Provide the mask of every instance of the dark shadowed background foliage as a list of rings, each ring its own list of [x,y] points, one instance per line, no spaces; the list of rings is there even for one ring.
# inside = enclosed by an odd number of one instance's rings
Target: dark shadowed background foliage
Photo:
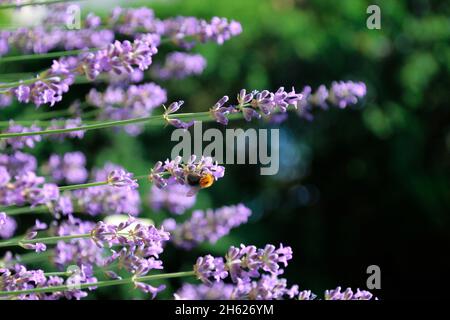
[[[315,88],[322,83],[328,85],[334,80],[365,81],[369,93],[361,105],[345,110],[333,110],[317,113],[313,122],[305,122],[292,113],[288,121],[280,126],[280,173],[275,176],[260,176],[258,166],[226,166],[227,176],[211,188],[200,193],[196,208],[217,207],[242,201],[254,210],[251,221],[213,245],[204,245],[191,252],[179,252],[169,248],[163,257],[166,270],[173,271],[189,268],[200,253],[224,254],[228,245],[278,243],[293,246],[295,257],[285,273],[289,281],[318,293],[337,286],[366,288],[366,267],[374,263],[382,268],[381,290],[374,293],[383,299],[422,298],[441,297],[448,292],[443,280],[448,279],[450,238],[450,134],[449,88],[450,50],[450,3],[446,1],[401,1],[251,0],[229,1],[180,0],[176,1],[134,1],[133,6],[147,5],[153,8],[158,16],[191,15],[207,18],[217,15],[235,19],[243,24],[244,33],[221,46],[210,44],[198,46],[192,51],[203,53],[209,64],[203,75],[185,80],[161,83],[169,91],[169,100],[184,99],[189,111],[204,111],[226,93],[233,98],[241,88],[275,90],[280,86],[301,88],[308,84]],[[50,153],[78,149],[87,153],[89,166],[100,165],[107,161],[117,162],[137,174],[145,173],[153,162],[171,156],[170,128],[149,128],[137,139],[108,130],[88,132],[84,140],[42,144],[32,152],[44,161]],[[382,30],[366,29],[366,9],[369,4],[377,4],[381,7]],[[100,290],[94,298],[130,298],[141,295],[129,287]],[[16,72],[38,70],[50,62],[44,62],[1,67]],[[19,117],[29,111],[18,105],[3,111],[1,118]],[[83,96],[89,91],[89,85],[79,85],[67,95],[66,102]],[[160,222],[165,213],[152,213],[146,205],[142,214]],[[230,127],[255,127],[257,123],[232,122]],[[107,1],[99,1],[98,12],[106,14]],[[179,280],[168,283],[174,288],[180,285]],[[147,185],[142,190],[145,200],[148,190]],[[46,105],[35,112],[49,111]],[[67,107],[63,102],[54,109]],[[167,289],[163,298],[171,298]]]

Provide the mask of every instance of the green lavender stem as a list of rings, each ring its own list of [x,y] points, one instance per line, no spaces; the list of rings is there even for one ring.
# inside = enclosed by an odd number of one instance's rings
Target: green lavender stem
[[[43,261],[41,260],[50,259],[53,255],[53,250],[48,250],[44,252],[35,253],[37,252],[30,252],[22,254],[20,254],[18,258],[13,259],[12,263],[17,263],[28,264]],[[1,266],[1,261],[0,264]]]
[[[154,280],[184,277],[194,276],[195,275],[194,271],[185,271],[183,272],[169,273],[153,275],[113,280],[98,281],[94,283],[84,283],[77,286],[78,289],[86,289],[92,287],[98,287],[96,288],[111,286],[121,285],[128,284],[132,284],[138,282],[146,282]],[[12,296],[25,294],[40,293],[48,293],[62,291],[67,291],[68,289],[67,285],[60,285],[62,286],[46,287],[23,290],[11,291],[0,291],[0,296]]]
[[[60,186],[59,189],[61,191],[73,190],[86,188],[99,186],[108,185],[109,183],[109,181],[102,181],[98,182],[93,182],[89,183],[79,184],[64,186]],[[134,177],[134,179],[140,179],[147,178],[147,175],[142,175]]]
[[[45,1],[40,2],[34,1],[30,1],[25,3],[19,4],[4,4],[0,5],[0,10],[3,9],[12,9],[19,8],[27,6],[36,5],[46,5],[58,3],[71,2],[82,1],[84,0],[47,0]]]
[[[65,241],[75,239],[86,238],[90,238],[92,234],[74,234],[76,235],[59,236],[45,237],[41,238],[29,239],[16,239],[5,241],[0,242],[0,248],[3,247],[24,246],[22,245],[29,244],[41,243],[48,244],[53,244],[59,241]]]
[[[55,58],[63,56],[77,55],[83,52],[94,52],[100,50],[97,48],[93,48],[88,50],[84,49],[71,50],[63,51],[53,52],[42,54],[32,54],[16,56],[12,56],[1,58],[0,59],[0,63],[9,62],[24,61],[35,60],[40,59]]]
[[[58,134],[73,132],[84,130],[85,131],[114,127],[124,126],[132,124],[146,123],[147,124],[157,124],[162,125],[165,123],[165,119],[163,115],[156,115],[158,116],[153,116],[114,121],[107,121],[93,124],[89,124],[73,128],[55,129],[31,132],[11,133],[4,133],[0,134],[0,139],[14,138],[18,137],[39,135]],[[196,113],[185,113],[170,115],[168,117],[169,119],[174,118],[187,121],[194,120],[211,121],[216,120],[211,117],[210,112],[200,112]],[[241,113],[236,113],[228,116],[229,120],[242,118]]]
[[[99,182],[94,182],[82,184],[78,184],[72,185],[58,187],[60,191],[73,190],[85,188],[100,186],[107,185],[108,183],[108,181],[101,181]]]
[[[5,62],[12,62],[23,61],[36,60],[41,59],[56,58],[64,56],[77,55],[81,53],[88,52],[94,52],[102,49],[100,48],[92,48],[88,49],[81,49],[61,51],[49,52],[51,53],[33,54],[22,55],[16,56],[12,56],[0,58],[0,63]],[[166,39],[161,39],[160,44],[168,43],[173,40],[170,38],[164,38]],[[2,7],[0,4],[0,10]],[[77,0],[80,1],[82,0]]]
[[[12,216],[21,214],[26,213],[41,213],[48,212],[48,210],[47,206],[44,205],[33,207],[21,207],[8,210],[9,209],[2,209],[0,210],[6,212],[8,216]]]
[[[21,214],[30,213],[45,213],[49,212],[49,208],[45,205],[41,205],[34,207],[21,207],[12,209],[4,208],[0,208],[0,212],[5,212],[8,216],[12,216]],[[94,182],[81,184],[62,186],[58,187],[60,191],[67,191],[80,189],[99,186],[107,185],[110,183],[107,181],[102,181],[98,182]],[[138,180],[148,178],[148,175],[141,175],[133,178]]]

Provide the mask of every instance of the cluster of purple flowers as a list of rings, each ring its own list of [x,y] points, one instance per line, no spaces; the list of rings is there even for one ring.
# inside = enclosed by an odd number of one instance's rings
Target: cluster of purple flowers
[[[163,21],[163,35],[170,37],[173,41],[183,47],[190,48],[195,45],[196,41],[203,42],[212,41],[220,45],[231,38],[231,37],[239,35],[242,31],[242,27],[240,23],[233,20],[229,21],[225,18],[214,17],[209,21],[192,17],[175,17],[177,18],[168,19]]]
[[[51,293],[34,293],[22,294],[14,298],[17,298],[23,300],[55,300],[63,298],[70,299],[80,299],[87,296],[87,292],[81,290],[76,288],[75,284],[89,283],[93,283],[93,287],[88,288],[92,291],[95,287],[94,283],[98,281],[93,275],[91,268],[83,266],[75,273],[67,279],[65,281],[62,277],[54,276],[46,277],[43,270],[27,270],[25,266],[17,264],[10,268],[0,268],[0,291],[8,291],[27,290],[35,288],[50,287],[66,285],[67,289],[63,291],[59,291]]]
[[[292,258],[292,251],[290,247],[284,247],[281,244],[278,249],[272,245],[267,245],[262,250],[254,246],[246,246],[242,244],[239,248],[232,246],[228,251],[225,257],[225,261],[222,257],[214,257],[210,255],[198,258],[194,267],[194,270],[198,279],[205,283],[210,283],[213,281],[219,281],[229,276],[233,283],[238,283],[238,279],[247,282],[251,279],[260,277],[262,271],[267,272],[273,275],[280,275],[283,271],[279,265],[281,263],[287,267],[287,261]]]
[[[77,238],[66,241],[58,241],[54,249],[54,253],[52,256],[52,260],[59,270],[65,270],[66,267],[70,265],[79,265],[102,266],[104,263],[103,250],[95,245],[92,239],[88,238]],[[66,221],[62,222],[55,228],[54,235],[59,236],[63,236],[77,234],[88,234],[95,228],[95,223],[90,221],[83,221],[69,215],[68,219]]]
[[[167,94],[165,90],[153,82],[139,85],[131,85],[126,89],[116,86],[110,86],[102,93],[93,88],[87,96],[86,101],[91,105],[100,108],[101,112],[98,116],[98,120],[121,120],[133,118],[146,117],[151,115],[153,110],[167,101]],[[133,135],[138,135],[142,130],[142,125],[128,125],[124,128],[127,133]]]
[[[171,177],[167,180],[167,184],[165,188],[161,189],[155,185],[153,185],[150,191],[149,196],[149,203],[152,209],[158,211],[162,209],[167,209],[171,213],[179,215],[183,214],[187,210],[191,208],[196,202],[196,195],[188,196],[190,189],[188,186],[177,183],[175,177]]]
[[[327,90],[325,86],[321,85],[313,95],[311,92],[311,87],[306,86],[301,92],[297,93],[294,88],[290,92],[285,91],[284,87],[280,87],[276,92],[271,92],[267,90],[248,92],[243,88],[237,96],[237,105],[225,105],[229,99],[227,95],[221,98],[210,110],[212,116],[220,123],[224,125],[228,124],[227,115],[234,113],[242,112],[244,118],[248,121],[254,118],[265,118],[273,122],[280,122],[286,119],[286,112],[289,106],[293,107],[301,117],[308,119],[312,119],[312,108],[319,107],[323,109],[327,109],[329,104],[342,108],[355,104],[366,95],[366,86],[363,82],[342,81],[340,82],[333,82],[330,90]]]
[[[37,166],[37,162],[35,157],[29,154],[20,151],[16,151],[10,154],[0,154],[0,166],[7,170],[9,176],[14,176],[23,174],[29,171],[36,171]],[[6,174],[1,176],[3,177],[7,175]]]
[[[154,36],[150,35],[141,35],[132,42],[126,40],[122,42],[116,41],[105,48],[94,52],[85,52],[76,57],[64,57],[54,61],[51,69],[45,71],[37,76],[35,80],[30,83],[23,83],[15,88],[10,89],[10,93],[14,94],[20,102],[32,102],[38,106],[47,103],[52,106],[57,102],[62,101],[62,94],[68,91],[70,86],[74,81],[76,75],[85,75],[90,80],[94,80],[100,73],[113,72],[118,74],[125,73],[132,73],[136,67],[141,70],[145,70],[152,64],[152,57],[157,51]]]
[[[194,267],[194,271],[198,279],[210,286],[214,281],[219,282],[230,277],[231,282],[236,285],[236,292],[233,294],[239,297],[246,297],[252,299],[280,299],[286,296],[292,297],[298,294],[298,286],[288,287],[286,279],[277,277],[285,271],[279,265],[287,266],[289,260],[292,259],[292,251],[290,247],[284,247],[281,244],[278,250],[275,246],[268,244],[265,248],[259,249],[254,246],[249,246],[241,245],[240,248],[231,247],[225,257],[214,257],[210,255],[198,258]]]
[[[210,285],[203,284],[195,285],[188,283],[183,284],[181,288],[173,295],[176,300],[230,300],[234,299],[235,285],[222,282],[215,282]]]
[[[192,54],[181,52],[175,52],[168,54],[163,65],[156,65],[152,67],[152,74],[156,77],[160,79],[166,80],[171,78],[182,79],[191,75],[197,75],[201,74],[206,67],[206,59],[202,55],[198,54]]]
[[[70,30],[66,27],[73,19],[73,13],[67,10],[70,6],[67,4],[53,4],[48,7],[39,26],[27,28],[23,27],[13,30],[5,30],[0,33],[0,55],[5,55],[13,48],[18,51],[25,53],[46,53],[54,49],[61,48],[66,50],[70,50],[106,46],[114,40],[114,32],[108,29],[100,28],[101,18],[91,13],[79,22],[84,22],[80,29]]]
[[[178,156],[173,160],[168,159],[164,162],[158,161],[153,168],[149,176],[149,180],[153,182],[155,186],[162,189],[168,185],[170,177],[173,177],[178,184],[183,185],[188,185],[187,179],[189,175],[199,176],[210,175],[216,180],[224,176],[225,168],[219,165],[210,157],[201,157],[198,161],[196,156],[192,155],[187,163],[182,163],[182,158]]]
[[[280,87],[276,92],[271,92],[267,90],[260,91],[254,91],[249,93],[244,89],[241,90],[237,97],[237,105],[224,106],[229,99],[226,95],[222,98],[211,108],[210,112],[216,121],[225,125],[228,123],[227,115],[233,113],[242,112],[244,118],[248,121],[254,118],[260,118],[263,116],[268,116],[272,114],[281,112],[284,113],[290,105],[295,107],[303,97],[301,93],[296,93],[294,89],[289,92],[285,91],[284,87]]]
[[[367,90],[366,86],[363,82],[343,81],[333,82],[329,90],[323,85],[319,86],[313,94],[310,86],[304,87],[301,93],[303,95],[303,99],[297,105],[297,111],[300,117],[310,120],[312,119],[312,112],[314,108],[318,107],[322,109],[327,109],[331,105],[342,109],[355,104],[366,95]]]
[[[3,212],[0,212],[0,238],[4,239],[8,239],[12,237],[17,227],[17,224],[15,220],[7,215]]]
[[[2,171],[0,186],[0,204],[4,206],[10,206],[15,205],[19,206],[27,204],[34,206],[47,203],[54,200],[57,200],[59,196],[59,190],[56,184],[49,183],[45,183],[45,179],[36,175],[34,172],[30,171],[11,177],[8,172],[4,167],[0,167]]]
[[[32,136],[27,136],[10,138],[6,139],[3,143],[9,146],[14,149],[22,149],[26,147],[33,148],[37,142],[41,142],[41,136],[37,135]],[[19,124],[16,124],[12,119],[9,123],[9,127],[3,132],[8,133],[21,133],[36,132],[41,130],[41,128],[34,124],[29,127],[25,127]]]
[[[177,225],[173,219],[166,220],[163,224],[172,234],[171,241],[177,246],[188,250],[203,242],[208,241],[213,244],[219,239],[229,233],[231,229],[235,228],[246,222],[251,214],[251,210],[242,204],[231,206],[225,206],[214,210],[210,209],[205,211],[201,210],[195,210],[190,219],[181,224]]]
[[[2,140],[2,143],[16,150],[25,148],[26,147],[30,148],[34,148],[37,142],[43,141],[41,135],[31,135],[29,136],[13,137]],[[79,127],[82,123],[81,118],[63,120],[65,119],[53,119],[47,129],[49,130],[64,129],[75,128]],[[36,124],[27,127],[15,123],[11,120],[8,127],[3,133],[26,133],[42,131],[43,129]],[[51,139],[59,140],[63,140],[66,138],[75,138],[82,139],[84,136],[84,130],[79,130],[66,133],[62,133],[53,135],[49,135]]]
[[[59,183],[63,181],[72,184],[82,183],[86,181],[88,176],[88,172],[86,168],[86,158],[82,152],[69,152],[61,156],[56,154],[52,154],[49,159],[47,167],[45,168],[55,182]]]
[[[62,48],[66,50],[103,47],[114,40],[115,36],[114,32],[124,35],[135,37],[143,33],[149,33],[170,38],[174,43],[190,48],[198,41],[202,42],[211,41],[221,44],[232,37],[238,35],[243,31],[241,25],[235,21],[229,21],[224,18],[215,17],[208,21],[191,17],[178,17],[161,20],[155,17],[153,10],[144,7],[140,8],[125,8],[117,7],[113,9],[109,17],[102,21],[100,17],[90,13],[83,19],[84,24],[80,30],[67,30],[66,26],[74,17],[67,11],[68,5],[51,5],[41,26],[29,28],[21,28],[11,31],[1,31],[0,36],[0,56],[8,53],[12,47],[24,53],[45,53],[57,48]],[[187,40],[184,38],[192,38]]]
[[[162,261],[158,259],[163,250],[163,245],[169,238],[169,233],[165,232],[163,228],[158,229],[151,225],[147,226],[140,223],[136,223],[134,219],[130,219],[117,225],[99,222],[91,232],[92,238],[99,248],[117,246],[123,246],[119,251],[111,250],[111,255],[105,260],[105,265],[110,265],[115,262],[118,262],[120,268],[124,268],[135,276],[141,276],[145,275],[152,270],[159,270],[163,268]],[[165,286],[154,287],[136,280],[135,285],[141,290],[152,295],[154,298],[158,292],[164,290]]]
[[[351,288],[347,288],[345,291],[341,292],[341,287],[337,287],[336,289],[332,290],[326,290],[324,296],[325,300],[371,300],[373,297],[374,299],[373,294],[368,291],[364,290],[357,289],[354,293]]]
[[[93,170],[93,181],[108,181],[109,185],[92,187],[72,191],[71,197],[71,201],[67,202],[68,207],[73,205],[77,212],[82,212],[94,216],[102,214],[104,215],[123,214],[121,213],[129,214],[134,216],[139,214],[140,202],[139,192],[136,190],[137,184],[130,174],[121,167],[108,162],[102,169]]]
[[[129,9],[116,8],[104,24],[113,30],[100,29],[101,19],[93,14],[89,14],[86,19],[85,26],[82,30],[67,30],[60,28],[35,27],[30,29],[24,28],[13,31],[3,31],[0,35],[0,54],[6,54],[9,50],[9,44],[13,44],[18,49],[24,52],[44,53],[60,46],[67,50],[72,49],[97,48],[94,52],[87,51],[76,57],[61,58],[54,61],[50,69],[37,75],[36,79],[22,83],[18,86],[1,92],[2,100],[2,105],[10,101],[9,95],[15,95],[20,102],[31,102],[37,105],[48,104],[53,105],[62,100],[62,95],[68,91],[76,75],[85,75],[89,80],[93,80],[101,73],[115,72],[117,74],[133,74],[137,67],[141,70],[146,70],[152,62],[152,55],[156,54],[161,35],[168,37],[175,43],[190,47],[197,41],[212,41],[221,44],[226,40],[241,33],[242,29],[238,22],[216,17],[212,18],[210,22],[192,17],[179,17],[162,20],[155,18],[152,10],[147,8]],[[185,73],[198,73],[204,69],[205,61],[201,56],[188,56],[181,53],[174,56],[168,60],[168,65],[163,68],[164,72],[169,72],[178,76]],[[120,33],[133,36],[134,42],[127,41],[114,41],[114,31]],[[65,13],[60,11],[57,19],[60,23],[66,19]],[[192,38],[193,42],[183,41],[187,37]],[[52,16],[49,12],[49,21]]]
[[[66,129],[79,128],[82,124],[82,119],[79,117],[75,118],[69,119],[66,120],[62,119],[52,119],[51,124],[48,128],[48,130]],[[81,130],[73,131],[66,133],[62,133],[51,135],[50,136],[51,139],[62,141],[67,138],[76,139],[83,139],[85,131]]]
[[[180,300],[227,300],[250,299],[270,300],[279,298],[286,296],[292,299],[305,300],[314,300],[318,297],[309,290],[304,290],[298,293],[296,286],[291,287],[289,294],[285,295],[285,285],[282,281],[281,283],[269,277],[262,279],[263,284],[254,283],[253,290],[246,294],[241,291],[239,286],[222,282],[216,282],[211,285],[202,284],[196,285],[185,283],[174,295],[175,299]],[[357,289],[355,293],[349,287],[342,293],[340,287],[334,290],[327,290],[324,295],[324,300],[369,300],[373,299],[373,295],[367,291]],[[280,290],[284,294],[280,296],[278,293]]]

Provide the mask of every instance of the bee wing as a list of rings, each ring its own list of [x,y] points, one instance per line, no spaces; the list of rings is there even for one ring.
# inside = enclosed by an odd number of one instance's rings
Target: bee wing
[[[187,197],[191,197],[195,195],[196,195],[199,190],[200,189],[196,187],[192,187],[187,193],[186,195]]]

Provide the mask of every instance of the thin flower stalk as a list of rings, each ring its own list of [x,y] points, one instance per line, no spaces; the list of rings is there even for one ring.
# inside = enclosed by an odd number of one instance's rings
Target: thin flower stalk
[[[91,287],[95,287],[99,288],[104,287],[122,285],[131,284],[135,284],[139,282],[147,282],[156,280],[165,279],[185,277],[191,277],[195,275],[193,271],[186,271],[182,272],[168,273],[152,275],[136,277],[132,277],[124,279],[111,280],[99,281],[92,283],[84,283],[77,285],[77,289],[86,289]],[[16,296],[20,295],[36,293],[49,293],[54,292],[63,291],[67,290],[67,285],[60,286],[56,286],[31,289],[27,290],[7,291],[0,291],[0,297]]]

